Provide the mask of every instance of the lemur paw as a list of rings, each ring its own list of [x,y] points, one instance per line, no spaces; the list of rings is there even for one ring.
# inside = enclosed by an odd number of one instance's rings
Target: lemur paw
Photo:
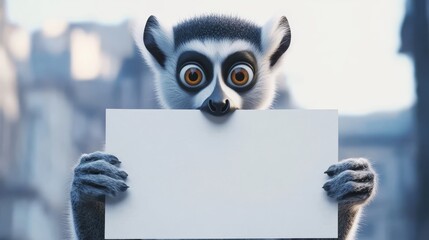
[[[343,160],[329,167],[325,173],[331,178],[324,185],[323,187],[329,196],[337,200],[341,204],[349,204],[353,205],[362,204],[366,202],[374,195],[376,183],[376,175],[368,160],[363,158],[359,158],[355,159],[349,159]]]
[[[80,162],[74,169],[74,177],[71,189],[81,197],[98,200],[102,200],[105,195],[114,196],[119,192],[125,191],[128,187],[124,181],[128,175],[125,171],[120,170],[118,166],[120,162],[117,157],[103,152],[93,152],[95,153],[81,155]]]

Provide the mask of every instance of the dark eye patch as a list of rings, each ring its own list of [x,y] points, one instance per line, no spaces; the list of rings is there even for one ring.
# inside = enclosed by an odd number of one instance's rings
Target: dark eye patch
[[[191,92],[197,92],[205,87],[209,84],[213,77],[213,64],[208,57],[198,52],[194,51],[186,51],[181,54],[178,59],[176,69],[176,79],[180,86],[181,87],[185,90]],[[180,72],[182,68],[186,65],[191,63],[200,66],[204,72],[204,73],[206,77],[206,82],[197,88],[192,88],[192,89],[184,85],[180,80]]]
[[[243,92],[248,90],[252,88],[255,84],[257,80],[257,62],[255,57],[253,53],[249,51],[240,51],[234,53],[230,55],[223,61],[222,66],[222,73],[224,81],[228,84],[227,80],[231,71],[233,67],[239,63],[245,63],[247,64],[253,69],[254,73],[254,78],[252,82],[247,86],[243,88],[238,88],[233,86],[229,86],[232,88],[236,91],[239,92]]]

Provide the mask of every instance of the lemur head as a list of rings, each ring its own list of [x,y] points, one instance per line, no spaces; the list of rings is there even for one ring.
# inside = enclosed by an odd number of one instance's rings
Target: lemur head
[[[171,28],[163,27],[154,16],[149,17],[144,30],[142,51],[147,62],[154,72],[156,79],[156,91],[161,105],[165,108],[200,109],[218,116],[223,115],[236,109],[265,109],[270,107],[274,100],[276,91],[276,82],[275,71],[280,64],[281,58],[289,46],[291,37],[289,25],[286,17],[281,17],[271,21],[262,27],[238,18],[215,15],[207,15],[184,21]]]

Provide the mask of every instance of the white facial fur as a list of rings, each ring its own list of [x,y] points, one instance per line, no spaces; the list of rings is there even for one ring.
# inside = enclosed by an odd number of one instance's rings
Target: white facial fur
[[[276,92],[276,77],[275,71],[281,63],[281,59],[272,67],[270,67],[270,56],[276,49],[284,33],[276,29],[276,21],[271,21],[263,27],[262,33],[266,35],[262,37],[262,51],[257,47],[246,41],[242,40],[193,40],[175,49],[171,30],[163,27],[153,30],[156,37],[158,46],[166,55],[165,68],[161,67],[149,52],[144,48],[143,44],[136,43],[141,49],[145,59],[155,74],[155,83],[157,96],[160,103],[163,108],[187,109],[193,109],[200,108],[204,101],[215,91],[222,90],[229,100],[232,107],[239,109],[266,109],[270,107],[274,100]],[[185,90],[180,86],[176,77],[176,67],[178,58],[184,51],[196,51],[206,56],[213,64],[213,79],[207,79],[211,83],[196,93],[191,93]],[[234,53],[241,51],[249,51],[253,53],[257,62],[257,72],[255,73],[256,83],[252,88],[244,92],[239,93],[226,85],[221,72],[221,65],[225,58]]]

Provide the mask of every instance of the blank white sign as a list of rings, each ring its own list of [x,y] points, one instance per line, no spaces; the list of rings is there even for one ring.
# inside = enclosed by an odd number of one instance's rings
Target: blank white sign
[[[337,204],[328,198],[322,187],[327,179],[324,171],[338,160],[338,121],[337,110],[246,110],[236,111],[227,117],[213,117],[196,110],[107,110],[106,139],[106,151],[117,156],[122,162],[121,166],[129,175],[127,183],[130,187],[125,194],[106,200],[105,238],[136,239],[140,238],[151,239],[294,238],[337,238]]]

